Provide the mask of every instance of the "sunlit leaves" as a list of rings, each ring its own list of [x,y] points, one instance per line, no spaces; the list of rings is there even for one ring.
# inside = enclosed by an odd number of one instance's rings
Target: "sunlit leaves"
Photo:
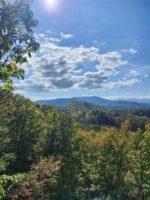
[[[38,21],[33,18],[33,14],[30,8],[30,1],[18,0],[13,1],[13,3],[8,3],[7,1],[3,1],[1,0],[0,5],[0,80],[2,89],[6,90],[10,89],[13,83],[13,79],[16,78],[23,78],[24,74],[24,72],[21,66],[23,63],[27,62],[27,56],[31,57],[32,52],[38,51],[39,45],[36,41],[33,35],[33,28],[37,26],[38,25]]]

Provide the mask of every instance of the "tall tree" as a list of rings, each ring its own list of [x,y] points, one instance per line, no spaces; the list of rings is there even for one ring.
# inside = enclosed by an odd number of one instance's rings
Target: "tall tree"
[[[15,101],[15,106],[16,108],[12,115],[10,122],[8,124],[10,141],[9,146],[10,152],[14,153],[16,157],[16,159],[14,163],[12,163],[10,170],[14,172],[23,172],[30,169],[31,164],[32,164],[39,159],[42,154],[44,137],[45,133],[45,124],[44,122],[45,118],[41,111],[29,100],[27,100],[22,97],[18,96],[16,96]]]
[[[33,28],[37,26],[38,22],[38,21],[34,19],[33,14],[33,13],[30,8],[30,0],[13,0],[15,1],[0,0],[0,83],[1,89],[3,89],[7,90],[11,88],[13,82],[13,78],[23,78],[24,74],[24,70],[20,67],[22,63],[27,62],[27,57],[29,56],[30,57],[32,52],[38,51],[39,45],[36,41],[33,34]]]
[[[150,124],[149,124],[145,126],[147,127],[146,128],[145,132],[141,131],[138,131],[135,136],[134,141],[135,150],[134,153],[134,165],[133,167],[134,177],[136,181],[136,186],[138,190],[138,194],[140,199],[143,200],[148,200],[150,196],[150,155]]]
[[[59,156],[57,155],[66,156],[69,152],[71,147],[72,139],[72,138],[74,131],[72,120],[64,114],[60,113],[62,112],[55,111],[53,111],[48,113],[47,118],[48,129],[46,142],[45,149],[45,155],[52,155]]]

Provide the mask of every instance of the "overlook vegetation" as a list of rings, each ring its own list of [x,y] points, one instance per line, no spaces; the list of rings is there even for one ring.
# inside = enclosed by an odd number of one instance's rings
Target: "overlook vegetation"
[[[40,106],[23,97],[9,94],[6,99],[1,98],[1,109],[0,114],[1,118],[0,133],[0,199],[25,199],[70,200],[81,199],[85,200],[89,199],[132,200],[149,200],[150,194],[150,173],[149,169],[150,159],[149,155],[150,143],[150,127],[148,110],[139,111],[135,110],[131,112],[124,110],[124,121],[119,124],[115,127],[118,118],[119,114],[108,110],[85,103],[73,103],[64,108],[60,112],[59,108],[51,106]],[[136,112],[140,112],[138,120],[146,116],[148,122],[144,128],[132,130],[132,120],[127,116],[131,114],[133,120]],[[137,127],[138,121],[134,120]]]

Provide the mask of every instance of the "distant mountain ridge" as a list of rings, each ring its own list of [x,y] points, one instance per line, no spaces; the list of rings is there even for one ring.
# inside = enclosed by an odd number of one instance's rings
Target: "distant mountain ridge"
[[[130,101],[140,103],[149,104],[150,106],[150,98],[131,98],[123,100],[126,101]]]
[[[39,100],[35,102],[41,105],[50,105],[61,106],[65,106],[70,103],[73,102],[85,102],[90,103],[101,106],[105,107],[118,108],[135,108],[150,107],[150,104],[146,103],[138,102],[123,100],[110,100],[103,98],[95,96],[84,96],[82,97],[63,98],[60,98],[48,100]]]

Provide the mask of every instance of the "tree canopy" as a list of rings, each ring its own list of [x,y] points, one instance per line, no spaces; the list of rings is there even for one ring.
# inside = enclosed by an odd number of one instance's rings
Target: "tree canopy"
[[[9,98],[9,104],[11,111],[7,116],[2,115],[3,122],[0,125],[0,199],[8,199],[12,200],[22,198],[28,199],[51,200],[93,200],[97,199],[108,200],[149,200],[150,194],[150,173],[149,169],[150,161],[149,156],[150,142],[150,126],[148,123],[145,128],[140,130],[132,131],[130,119],[126,119],[124,123],[118,128],[107,126],[96,131],[90,127],[83,128],[83,124],[71,119],[70,113],[66,114],[61,111],[56,110],[56,106],[47,112],[40,106],[35,104],[29,100],[17,95],[11,95]],[[8,106],[6,100],[0,103],[4,108]]]
[[[1,0],[0,3],[0,83],[1,89],[3,89],[7,90],[11,88],[13,83],[13,78],[23,78],[24,76],[24,71],[20,64],[27,62],[27,57],[29,56],[30,57],[32,52],[38,51],[39,45],[35,39],[34,36],[33,32],[33,28],[37,26],[38,25],[38,21],[34,19],[33,13],[30,8],[30,1],[28,0],[15,0],[10,2],[10,1],[5,0]]]

